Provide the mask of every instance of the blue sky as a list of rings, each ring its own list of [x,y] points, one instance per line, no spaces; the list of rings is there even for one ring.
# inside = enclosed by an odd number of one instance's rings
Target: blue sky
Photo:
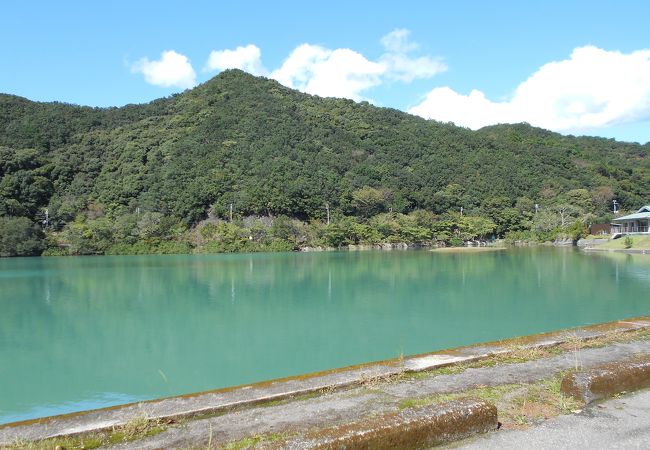
[[[97,106],[112,106],[144,102],[176,92],[211,78],[224,68],[238,66],[310,93],[361,99],[473,128],[495,122],[525,121],[565,133],[597,135],[645,143],[650,140],[650,34],[646,20],[650,17],[650,1],[547,1],[543,2],[421,1],[224,2],[212,1],[22,1],[3,2],[3,25],[0,29],[0,91],[42,101],[58,101]]]

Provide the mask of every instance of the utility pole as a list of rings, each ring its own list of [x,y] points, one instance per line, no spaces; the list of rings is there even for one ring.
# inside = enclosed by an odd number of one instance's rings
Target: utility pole
[[[229,212],[229,217],[231,224],[233,220],[233,203],[230,203]]]
[[[328,201],[327,203],[326,201],[325,206],[327,214],[327,225],[331,224],[330,223],[330,209]]]

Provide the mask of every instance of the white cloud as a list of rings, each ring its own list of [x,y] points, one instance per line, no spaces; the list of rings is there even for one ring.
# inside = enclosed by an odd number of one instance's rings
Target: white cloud
[[[343,97],[357,100],[361,99],[361,92],[381,83],[381,75],[385,72],[385,68],[382,64],[368,60],[361,54],[350,49],[340,49],[330,50],[322,47],[309,44],[302,44],[294,50],[284,62],[280,68],[271,73],[271,77],[285,85],[308,93],[328,97]]]
[[[426,56],[412,58],[406,54],[392,53],[386,53],[380,58],[380,62],[386,67],[386,74],[388,78],[408,83],[416,79],[423,79],[430,78],[437,74],[447,70],[447,66],[440,61]]]
[[[382,55],[379,61],[386,69],[385,73],[387,78],[408,83],[416,79],[429,78],[437,74],[447,70],[447,66],[440,60],[426,56],[413,57],[409,54],[418,49],[418,45],[410,40],[410,31],[406,29],[396,29],[381,38],[381,42],[387,52]]]
[[[418,45],[410,41],[410,30],[404,29],[396,29],[381,38],[381,43],[388,52],[397,53],[408,53],[417,49]]]
[[[196,74],[188,58],[184,55],[178,53],[172,50],[163,51],[159,60],[150,61],[148,58],[142,58],[131,66],[132,73],[143,73],[146,82],[157,86],[168,87],[190,88],[196,85]]]
[[[641,50],[626,54],[616,51],[608,51],[592,46],[575,48],[569,59],[547,63],[518,86],[508,101],[492,102],[480,91],[474,90],[468,95],[459,94],[448,87],[434,88],[420,104],[410,109],[411,113],[427,118],[452,122],[475,129],[487,125],[499,123],[529,122],[533,125],[559,131],[590,129],[650,119],[650,50]]]
[[[240,69],[255,75],[263,75],[267,73],[261,62],[261,52],[259,48],[252,44],[245,46],[240,46],[233,50],[213,50],[210,54],[204,70],[207,71],[221,71],[227,69]]]
[[[374,61],[354,50],[347,48],[330,49],[320,46],[307,43],[300,45],[293,50],[279,68],[271,72],[269,76],[287,86],[312,94],[328,97],[342,97],[358,100],[363,99],[363,92],[387,81],[409,82],[419,78],[428,78],[446,69],[445,65],[438,60],[427,56],[412,57],[411,53],[417,49],[418,45],[410,40],[410,31],[405,29],[396,29],[380,39],[386,52]],[[231,68],[237,68],[255,75],[267,75],[261,60],[261,51],[257,46],[250,44],[233,50],[213,50],[203,71],[219,71]]]

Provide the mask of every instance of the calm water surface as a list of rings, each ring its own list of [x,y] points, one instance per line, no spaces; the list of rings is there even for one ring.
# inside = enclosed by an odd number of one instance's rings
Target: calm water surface
[[[650,314],[650,255],[586,255],[575,251],[539,249],[473,254],[442,254],[428,251],[288,254],[91,257],[1,259],[0,264],[0,423],[223,387],[496,339]]]

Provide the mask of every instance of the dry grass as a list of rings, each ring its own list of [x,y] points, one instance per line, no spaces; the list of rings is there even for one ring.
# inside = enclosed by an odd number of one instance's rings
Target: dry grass
[[[241,439],[239,440],[230,442],[226,444],[216,447],[221,450],[238,450],[252,448],[260,445],[272,443],[287,439],[294,435],[290,433],[270,433],[268,434],[258,435]],[[209,443],[207,449],[212,448]]]
[[[143,415],[133,418],[123,426],[115,427],[109,431],[84,434],[78,436],[54,438],[36,441],[30,441],[20,440],[7,447],[10,449],[21,450],[52,450],[56,449],[75,450],[85,450],[98,448],[104,446],[125,442],[129,442],[155,435],[167,429],[167,424],[159,420],[152,420]]]
[[[590,348],[598,348],[617,343],[629,342],[633,340],[650,339],[650,328],[621,333],[613,331],[594,338],[580,337],[575,333],[567,334],[562,342],[558,345],[539,347],[540,346],[521,344],[514,340],[500,352],[472,362],[454,364],[440,368],[413,373],[406,373],[404,377],[411,380],[417,380],[439,375],[452,375],[461,373],[470,368],[479,368],[492,367],[499,364],[512,364],[521,363],[542,358],[566,354],[572,355],[575,370],[581,369],[582,365],[580,350]]]
[[[461,398],[475,398],[489,401],[495,404],[499,413],[499,420],[505,428],[516,428],[529,425],[562,414],[567,414],[581,409],[583,405],[572,398],[563,395],[560,390],[560,385],[563,374],[532,384],[510,384],[480,387],[466,391],[455,393],[438,394],[419,398],[402,399],[398,405],[401,409],[414,408],[447,402]]]

